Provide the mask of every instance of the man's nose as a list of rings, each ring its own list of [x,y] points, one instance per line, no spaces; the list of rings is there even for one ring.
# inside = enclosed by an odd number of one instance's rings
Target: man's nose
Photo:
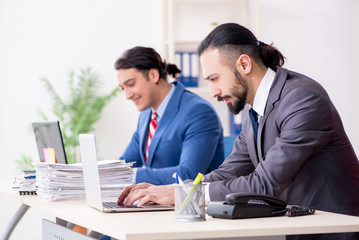
[[[133,96],[133,92],[127,89],[125,89],[126,98],[129,99],[131,99]]]
[[[216,88],[214,84],[210,83],[209,86],[209,91],[212,98],[214,98],[218,96],[219,96],[220,92],[218,88]]]

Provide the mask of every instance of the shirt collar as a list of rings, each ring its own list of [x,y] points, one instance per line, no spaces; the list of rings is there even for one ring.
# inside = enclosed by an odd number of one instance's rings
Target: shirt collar
[[[174,84],[171,84],[171,89],[167,95],[164,99],[159,106],[156,111],[157,114],[157,122],[159,122],[164,113],[165,110],[168,104],[168,103],[172,96],[176,87]],[[154,112],[155,111],[152,107],[152,112]]]
[[[264,114],[265,108],[270,90],[276,74],[271,68],[268,68],[266,73],[263,78],[258,88],[254,99],[253,106],[252,106],[254,110],[259,114],[257,115],[263,116]]]

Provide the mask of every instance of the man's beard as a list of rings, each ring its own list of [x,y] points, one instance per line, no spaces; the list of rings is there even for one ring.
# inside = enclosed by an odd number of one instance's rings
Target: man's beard
[[[248,88],[246,80],[236,71],[234,72],[236,80],[236,82],[242,87],[242,91],[236,86],[231,89],[230,90],[231,95],[230,96],[218,97],[217,98],[218,101],[222,101],[224,97],[230,97],[234,99],[234,103],[228,103],[227,105],[229,109],[232,113],[236,115],[237,114],[242,110],[243,110],[247,100],[247,96]]]
[[[234,103],[233,104],[229,103],[227,105],[229,109],[232,113],[236,115],[237,114],[242,110],[243,110],[246,103],[246,101],[247,91],[245,90],[244,92],[240,92],[237,88],[233,88],[232,90],[231,88],[231,92],[234,99]]]

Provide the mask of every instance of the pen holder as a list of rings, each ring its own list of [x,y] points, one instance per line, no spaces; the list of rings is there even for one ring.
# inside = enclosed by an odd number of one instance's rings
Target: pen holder
[[[176,221],[205,221],[205,184],[198,184],[186,183],[184,184],[175,184],[175,217]]]

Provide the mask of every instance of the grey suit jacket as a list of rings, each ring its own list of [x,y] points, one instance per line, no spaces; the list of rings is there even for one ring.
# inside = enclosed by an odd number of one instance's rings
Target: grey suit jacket
[[[248,114],[248,105],[242,112],[242,132],[234,144],[233,151],[218,169],[204,176],[204,181],[211,182],[209,189],[211,201],[224,201],[226,194],[237,192],[265,194],[278,197],[292,204],[307,206],[312,206],[319,210],[331,211],[353,215],[359,215],[359,163],[351,144],[345,132],[339,115],[328,95],[321,85],[307,77],[283,68],[277,68],[275,78],[269,94],[264,116],[259,120],[257,148],[254,142],[252,126]]]

